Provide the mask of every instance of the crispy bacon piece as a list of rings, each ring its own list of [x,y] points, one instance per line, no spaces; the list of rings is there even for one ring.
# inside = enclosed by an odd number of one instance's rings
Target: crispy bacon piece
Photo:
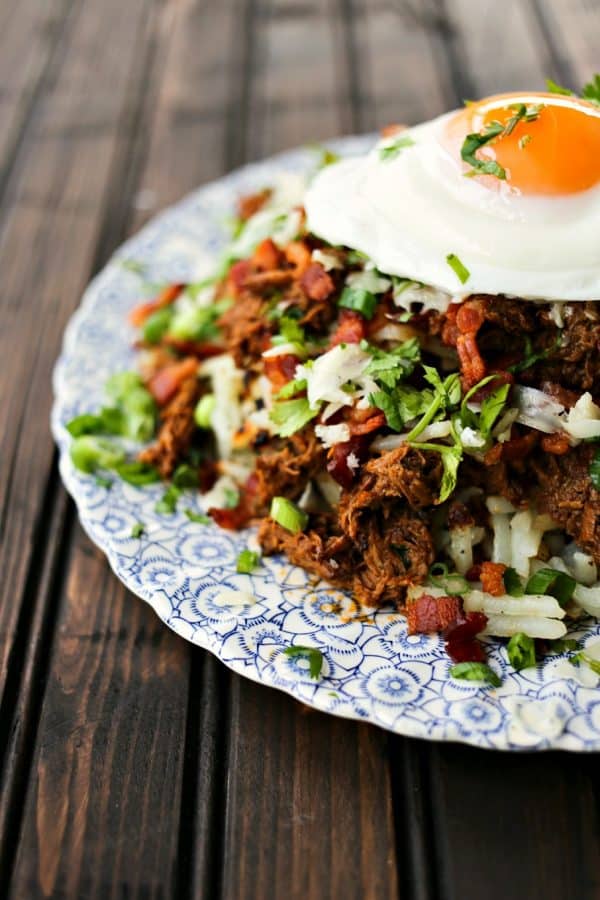
[[[460,333],[465,334],[476,334],[479,330],[485,321],[484,310],[484,306],[481,300],[473,299],[465,302],[459,306],[456,315],[456,325]]]
[[[518,461],[524,459],[533,449],[537,445],[538,435],[535,431],[530,431],[526,434],[513,437],[508,441],[494,445],[484,456],[484,462],[486,466],[491,466],[501,461]]]
[[[252,256],[252,263],[255,269],[259,271],[266,271],[279,269],[282,262],[282,255],[280,250],[271,238],[266,238],[258,244]]]
[[[350,488],[358,475],[360,467],[365,461],[368,455],[368,450],[370,439],[367,435],[356,434],[352,436],[349,441],[334,445],[328,452],[328,459],[326,467],[329,474],[344,488]],[[359,465],[350,465],[348,460],[351,454]]]
[[[551,434],[544,435],[541,440],[541,448],[545,451],[557,455],[563,455],[569,452],[571,446],[567,435],[559,432]]]
[[[329,348],[331,348],[342,343],[357,343],[366,338],[367,330],[367,322],[363,315],[357,311],[342,309],[339,318],[337,327],[331,338]]]
[[[296,275],[300,275],[304,273],[311,264],[312,254],[311,248],[306,241],[299,240],[293,241],[287,244],[283,251],[286,259],[296,270]]]
[[[467,334],[460,334],[457,339],[456,347],[460,362],[461,378],[464,390],[467,391],[474,386],[486,376],[486,368],[485,363],[479,351],[474,333]]]
[[[506,593],[503,577],[507,567],[503,564],[486,561],[481,564],[480,571],[480,577],[482,584],[483,590],[495,596],[501,596]]]
[[[160,407],[164,406],[174,397],[182,383],[198,372],[198,360],[193,357],[188,357],[163,368],[151,377],[147,385],[148,389]]]
[[[224,351],[224,346],[206,341],[198,341],[175,338],[166,334],[160,341],[161,346],[169,347],[175,350],[182,355],[187,356],[192,356],[198,359],[206,359],[210,357],[222,354]]]
[[[280,354],[276,356],[264,358],[264,370],[273,387],[274,391],[280,390],[286,384],[293,379],[296,367],[300,362],[300,358],[293,354]]]
[[[271,189],[266,188],[258,192],[240,197],[237,206],[239,219],[246,221],[259,211],[267,203],[270,198],[272,193]]]
[[[365,435],[377,430],[386,424],[386,418],[384,412],[373,407],[370,407],[365,410],[352,409],[351,419],[348,423],[350,429],[351,435],[355,436],[360,435]]]
[[[236,298],[242,291],[246,280],[252,272],[252,265],[250,260],[245,259],[236,261],[230,268],[228,274],[226,292]]]
[[[316,301],[324,301],[335,291],[335,285],[331,277],[319,263],[311,263],[303,273],[300,279],[300,285],[309,298]]]
[[[485,629],[487,622],[487,617],[481,612],[470,612],[465,615],[458,616],[456,621],[448,626],[443,633],[446,641],[445,647],[448,654],[455,663],[462,662],[484,662],[485,654],[481,645],[476,638],[477,634]]]
[[[480,580],[481,570],[481,564],[475,563],[468,570],[465,575],[466,580],[470,582],[476,582]]]
[[[135,327],[139,327],[156,311],[173,303],[184,289],[185,285],[180,283],[176,283],[167,286],[153,299],[138,305],[129,313],[129,323]]]
[[[238,530],[246,526],[250,519],[250,514],[246,502],[242,501],[236,507],[228,508],[221,508],[213,507],[208,510],[208,515],[212,517],[216,524],[223,528],[230,530]]]
[[[244,287],[259,293],[268,289],[284,287],[291,283],[294,278],[293,270],[277,269],[270,270],[249,274],[244,281]]]
[[[442,632],[457,621],[462,615],[462,599],[458,597],[443,596],[437,597],[424,593],[414,601],[408,604],[406,614],[409,635],[420,633]]]

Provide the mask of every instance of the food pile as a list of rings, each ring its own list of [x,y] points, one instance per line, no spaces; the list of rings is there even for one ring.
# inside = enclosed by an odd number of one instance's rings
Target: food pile
[[[241,198],[232,242],[216,277],[196,284],[168,284],[129,313],[139,354],[139,371],[115,374],[107,384],[107,406],[70,421],[72,462],[108,487],[113,473],[138,486],[162,479],[168,484],[157,511],[168,515],[183,507],[193,520],[235,530],[256,524],[263,555],[283,553],[290,561],[372,607],[392,606],[406,615],[409,633],[443,633],[456,676],[496,682],[478,635],[509,638],[509,657],[517,670],[533,664],[546,652],[568,648],[566,622],[600,612],[600,300],[537,295],[528,269],[523,297],[478,289],[490,275],[451,244],[438,262],[446,275],[418,281],[411,270],[382,269],[377,248],[389,260],[385,241],[361,240],[354,222],[352,245],[345,242],[326,202],[343,165],[328,155],[328,165],[307,190],[281,183]],[[510,182],[510,168],[479,152],[516,138],[523,154],[536,140],[535,124],[553,104],[542,95],[535,105],[504,103],[491,138],[486,118],[461,157],[469,189],[477,179]],[[370,157],[379,177],[419,147],[419,131],[388,130]],[[259,554],[248,549],[239,557],[238,570],[248,572],[260,565]],[[134,457],[126,452],[123,437],[145,445]],[[189,500],[189,490],[198,491],[200,513]]]

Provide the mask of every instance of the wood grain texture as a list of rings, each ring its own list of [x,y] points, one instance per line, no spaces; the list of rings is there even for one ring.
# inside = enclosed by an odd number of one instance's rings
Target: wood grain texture
[[[234,900],[269,897],[375,900],[397,897],[391,793],[387,765],[387,736],[374,729],[308,711],[278,692],[268,693],[239,678],[234,679],[229,736],[225,847],[223,861],[223,899]]]
[[[77,526],[65,566],[68,576],[60,591],[55,634],[47,674],[35,754],[27,794],[12,884],[14,897],[121,897],[125,884],[128,897],[171,897],[177,874],[178,825],[186,715],[187,655],[181,652],[181,642],[140,602],[128,594],[108,569],[101,553],[92,547]]]

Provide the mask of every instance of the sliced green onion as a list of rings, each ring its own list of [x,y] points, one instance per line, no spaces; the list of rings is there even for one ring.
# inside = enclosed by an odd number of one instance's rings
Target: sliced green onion
[[[102,433],[104,430],[104,421],[102,416],[93,414],[84,413],[71,419],[65,426],[68,432],[75,438],[85,435]]]
[[[529,578],[525,590],[526,594],[546,594],[555,597],[561,606],[565,606],[570,600],[576,586],[576,580],[567,574],[551,568],[544,568],[539,570]]]
[[[124,481],[135,486],[141,486],[153,483],[160,480],[160,475],[157,469],[150,464],[136,461],[124,462],[116,466],[115,470],[118,476]]]
[[[344,308],[353,310],[362,314],[365,318],[370,320],[373,316],[377,305],[377,297],[371,292],[361,289],[355,289],[351,287],[345,287],[339,301],[339,306]]]
[[[457,276],[461,284],[465,284],[470,278],[470,272],[457,256],[453,253],[451,253],[446,256],[446,260],[448,264],[453,270]]]
[[[535,666],[536,662],[535,645],[534,639],[522,632],[520,632],[512,636],[507,646],[507,650],[509,661],[516,671]]]
[[[121,415],[121,434],[135,441],[145,442],[151,439],[154,433],[156,421],[156,404],[151,394],[145,387],[139,375],[133,372],[120,372],[110,377],[106,384],[107,395],[115,402]]]
[[[195,409],[194,416],[195,422],[200,428],[207,429],[211,428],[211,419],[216,403],[216,399],[214,394],[210,393],[201,397]]]
[[[140,538],[145,531],[145,527],[143,523],[139,522],[134,524],[131,530],[131,537],[135,539]]]
[[[595,674],[600,675],[600,662],[592,657],[583,650],[571,657],[571,662],[578,665],[582,662],[589,666]]]
[[[147,343],[152,344],[158,344],[168,330],[170,324],[173,317],[173,310],[167,306],[157,310],[148,317],[143,326],[142,333],[143,340]]]
[[[451,677],[456,679],[481,682],[486,683],[494,687],[499,687],[502,683],[499,677],[487,664],[479,662],[462,662],[451,667],[450,672]]]
[[[589,466],[589,474],[592,485],[596,490],[600,490],[600,449],[597,449],[594,454]]]
[[[119,466],[125,458],[125,452],[113,442],[107,439],[90,435],[83,435],[74,439],[70,448],[70,454],[72,462],[77,469],[88,474],[94,472],[98,469],[113,469]]]
[[[307,513],[299,508],[291,501],[284,497],[276,496],[272,501],[270,511],[270,517],[285,529],[295,534],[303,531],[307,524],[309,518]]]
[[[514,597],[520,597],[524,595],[525,589],[518,574],[514,568],[508,566],[503,573],[503,581],[506,593]]]
[[[237,560],[236,571],[243,574],[250,574],[258,566],[260,559],[259,553],[245,548],[238,556]]]
[[[175,513],[178,499],[179,499],[181,492],[179,488],[172,484],[165,492],[160,500],[156,503],[154,508],[156,513],[169,515]]]

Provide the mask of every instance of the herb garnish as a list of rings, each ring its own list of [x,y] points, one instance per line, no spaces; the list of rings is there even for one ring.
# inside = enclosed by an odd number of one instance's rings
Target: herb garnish
[[[250,574],[258,566],[260,559],[260,553],[245,548],[238,556],[237,560],[236,569],[237,572],[243,574]]]
[[[201,513],[197,513],[189,508],[184,509],[184,513],[189,520],[195,523],[202,524],[211,524],[212,520],[209,516]]]
[[[487,664],[479,662],[462,662],[451,667],[450,672],[452,678],[471,681],[483,682],[495,687],[499,687],[502,683],[499,677]]]
[[[455,253],[451,253],[446,256],[446,261],[456,274],[461,284],[465,284],[470,279],[470,272]]]
[[[525,590],[526,594],[543,594],[555,597],[560,605],[564,607],[570,600],[576,585],[576,580],[569,575],[558,570],[550,568],[542,568],[532,575],[527,582]]]
[[[284,653],[290,657],[303,657],[308,659],[309,663],[309,673],[311,678],[315,680],[319,678],[322,669],[323,661],[323,655],[321,651],[316,648],[296,645],[285,648]]]
[[[523,632],[520,632],[512,636],[507,646],[507,651],[509,660],[514,669],[517,671],[536,665],[535,643],[534,640]]]
[[[589,470],[589,474],[592,485],[595,489],[600,491],[600,448],[597,448],[590,463]]]
[[[131,533],[131,538],[136,539],[140,538],[145,531],[145,526],[142,522],[138,522],[132,526]]]
[[[383,147],[379,151],[379,156],[382,161],[388,161],[397,158],[404,149],[415,145],[415,141],[408,135],[404,135],[397,138],[391,143]]]

